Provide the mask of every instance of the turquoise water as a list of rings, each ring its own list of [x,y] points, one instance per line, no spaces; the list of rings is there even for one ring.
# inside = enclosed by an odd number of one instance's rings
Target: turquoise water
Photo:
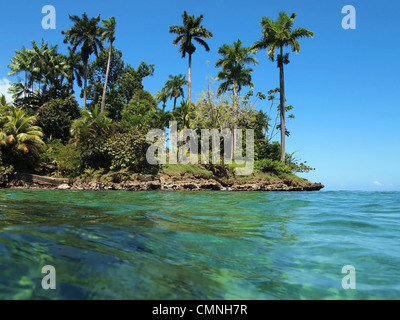
[[[0,299],[400,299],[400,193],[336,192],[296,193],[152,192],[105,192],[18,190],[0,190]],[[56,269],[57,290],[44,291],[41,286],[42,277],[41,270],[44,265],[53,265]],[[353,265],[356,269],[357,290],[343,290],[341,268],[346,265]]]

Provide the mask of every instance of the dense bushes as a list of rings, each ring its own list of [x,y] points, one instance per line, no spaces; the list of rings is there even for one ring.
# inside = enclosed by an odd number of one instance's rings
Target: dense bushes
[[[0,183],[2,183],[7,182],[10,176],[14,171],[14,170],[13,166],[3,164],[2,159],[2,154],[0,149]]]
[[[61,140],[53,140],[46,145],[45,150],[41,158],[41,174],[52,175],[58,177],[62,176],[69,177],[76,177],[83,173],[85,166],[82,155],[81,149],[74,145],[70,144],[63,145]]]
[[[256,159],[269,159],[273,160],[278,161],[280,160],[281,152],[281,147],[279,142],[267,143],[269,142],[265,139],[257,141],[256,141],[255,145],[256,155],[255,153]]]
[[[147,163],[146,156],[146,152],[150,145],[146,140],[146,135],[137,131],[133,131],[128,133],[118,133],[106,141],[99,149],[101,154],[109,159],[110,164],[109,168],[113,171],[118,171],[124,169],[128,169],[134,172],[141,172],[155,170],[156,168],[152,167]]]
[[[39,110],[37,116],[37,120],[36,124],[41,127],[44,133],[48,140],[56,139],[60,139],[64,142],[67,142],[70,138],[70,130],[72,121],[78,119],[81,115],[81,113],[77,102],[73,96],[71,96],[66,99],[59,99],[51,100],[43,105]]]
[[[274,173],[272,174],[286,173],[288,174],[292,172],[291,168],[288,166],[279,161],[268,159],[261,159],[263,160],[259,160],[255,161],[255,167],[254,167],[256,171],[260,171],[266,173]]]

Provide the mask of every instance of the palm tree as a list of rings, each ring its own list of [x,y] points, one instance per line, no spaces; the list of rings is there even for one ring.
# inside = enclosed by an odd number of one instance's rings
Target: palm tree
[[[286,110],[285,105],[284,67],[284,65],[289,63],[289,52],[284,55],[283,51],[284,47],[291,47],[292,52],[300,53],[300,46],[298,39],[305,37],[313,37],[314,33],[306,29],[301,27],[293,29],[294,20],[297,14],[293,13],[290,17],[284,12],[280,12],[278,18],[274,21],[264,16],[260,22],[262,29],[262,38],[254,44],[253,49],[257,50],[266,49],[268,50],[268,55],[271,61],[275,61],[275,54],[276,50],[279,50],[277,56],[277,65],[280,70],[280,97],[281,139],[281,161],[285,164],[285,137],[286,133],[285,120],[285,114]]]
[[[7,74],[8,76],[17,75],[21,72],[25,70],[25,84],[27,84],[28,80],[28,73],[30,72],[31,68],[31,55],[29,54],[29,50],[24,47],[23,46],[21,50],[15,50],[15,55],[11,60],[12,63],[8,65],[8,67],[11,71]]]
[[[217,79],[224,80],[217,91],[224,93],[228,90],[233,90],[234,121],[235,123],[233,129],[237,129],[238,105],[238,96],[243,86],[248,86],[253,87],[251,74],[254,70],[244,67],[248,64],[258,65],[258,61],[252,56],[253,52],[252,48],[242,47],[242,42],[239,38],[238,42],[234,42],[232,46],[226,44],[219,48],[218,52],[222,57],[215,64],[216,67],[222,67],[222,71],[218,73]],[[236,144],[234,135],[232,142],[232,149],[234,149]]]
[[[12,108],[6,117],[6,121],[0,130],[0,146],[9,147],[18,151],[22,151],[24,153],[32,152],[37,154],[41,149],[44,144],[42,140],[43,134],[41,128],[33,125],[36,121],[36,117],[32,116],[27,116],[25,112],[22,108],[16,109]]]
[[[29,83],[30,74],[32,70],[32,56],[29,50],[24,47],[20,50],[15,50],[15,56],[11,60],[12,63],[7,66],[11,71],[6,75],[10,76],[17,75],[24,71],[24,83],[19,82],[24,90],[20,90],[18,97],[27,99],[30,93],[29,88],[28,81]],[[12,97],[15,98],[15,96]]]
[[[84,66],[84,86],[83,107],[84,111],[86,108],[87,88],[88,63],[90,55],[94,53],[98,57],[98,52],[102,49],[101,30],[98,25],[100,19],[100,15],[97,17],[89,19],[86,13],[84,13],[81,18],[76,15],[69,15],[70,20],[75,23],[70,29],[62,32],[63,36],[65,34],[64,43],[68,43],[69,42],[72,46],[72,50],[75,52],[79,45],[81,48],[81,55]]]
[[[101,136],[107,136],[108,130],[112,124],[112,119],[107,117],[107,112],[102,112],[97,104],[92,111],[86,110],[82,110],[82,117],[76,120],[72,123],[71,130],[71,134],[75,139],[76,142],[80,141],[84,141],[88,142],[91,138],[95,138]]]
[[[192,56],[196,49],[193,43],[193,39],[194,40],[204,47],[207,52],[211,50],[208,45],[203,39],[213,38],[213,34],[204,27],[201,24],[203,20],[203,15],[196,17],[193,15],[189,16],[185,10],[183,16],[183,26],[171,26],[169,32],[171,33],[178,34],[178,38],[177,36],[172,43],[177,46],[180,42],[180,48],[179,50],[182,54],[182,58],[185,58],[187,53],[189,57],[188,84],[188,100],[189,106],[191,103],[191,91],[192,85],[191,68]]]
[[[75,52],[69,47],[68,46],[69,54],[67,57],[67,63],[69,67],[69,71],[67,77],[69,90],[70,94],[73,94],[73,85],[75,80],[76,80],[79,87],[82,87],[83,83],[82,82],[82,76],[84,72],[84,66],[82,62],[81,53],[79,52]]]
[[[252,55],[253,52],[251,48],[243,47],[242,42],[239,38],[238,42],[234,42],[232,46],[226,44],[219,48],[218,52],[222,57],[215,64],[216,67],[222,67],[222,71],[220,71],[217,77],[220,80],[226,80],[219,87],[219,92],[225,92],[230,89],[231,85],[234,95],[235,104],[237,102],[239,93],[244,85],[252,87],[253,85],[251,81],[251,73],[254,71],[250,68],[245,68],[245,64],[253,64],[257,66],[258,62]]]
[[[63,55],[57,52],[58,47],[49,45],[43,41],[40,46],[33,40],[31,49],[24,48],[16,51],[16,55],[12,58],[9,67],[11,71],[8,75],[17,75],[25,71],[25,81],[20,81],[11,83],[13,95],[16,105],[21,105],[28,108],[32,107],[37,108],[41,106],[47,99],[54,98],[59,98],[64,96],[64,79],[68,77],[70,70],[68,59]]]
[[[113,47],[113,44],[115,40],[115,35],[116,21],[115,17],[112,17],[108,20],[102,20],[103,26],[103,28],[101,40],[104,41],[109,41],[110,45],[108,57],[106,75],[104,84],[103,93],[101,107],[101,112],[104,112],[105,108],[106,100],[106,93],[110,67],[111,55]]]
[[[35,41],[32,41],[33,49],[32,47],[33,63],[33,74],[32,81],[38,82],[38,90],[39,94],[42,98],[47,96],[53,98],[58,98],[63,97],[63,82],[68,76],[70,72],[70,68],[67,57],[57,52],[58,46],[50,46],[46,43],[42,42],[42,44],[39,48]]]
[[[170,96],[165,88],[161,89],[163,90],[158,91],[155,95],[155,99],[156,99],[158,103],[162,102],[163,111],[165,111],[167,101]]]
[[[177,76],[173,76],[171,75],[169,76],[169,80],[165,83],[165,87],[164,87],[171,99],[174,98],[174,105],[173,110],[175,110],[176,106],[177,99],[182,96],[183,98],[184,96],[184,92],[182,87],[186,85],[188,83],[186,80],[184,75],[181,74]]]
[[[178,127],[180,128],[179,130],[187,129],[191,128],[191,113],[190,106],[187,101],[181,101],[181,106],[174,111],[172,115],[174,120],[178,122]]]

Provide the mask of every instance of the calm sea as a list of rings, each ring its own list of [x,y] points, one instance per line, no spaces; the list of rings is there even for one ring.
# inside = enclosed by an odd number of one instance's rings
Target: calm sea
[[[400,192],[386,192],[245,193],[203,192],[100,192],[24,190],[0,190],[0,299],[259,299],[400,299]],[[56,290],[42,290],[42,266],[51,265],[56,269]],[[356,290],[345,290],[342,286],[342,267],[352,265],[356,272]]]

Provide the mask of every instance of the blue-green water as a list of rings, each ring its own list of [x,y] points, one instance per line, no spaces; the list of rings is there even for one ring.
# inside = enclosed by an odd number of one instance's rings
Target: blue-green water
[[[151,192],[102,192],[23,190],[0,190],[0,299],[400,299],[400,193],[335,192],[297,193]],[[56,269],[57,289],[52,291],[43,291],[41,268],[46,265],[53,265]],[[341,268],[346,265],[353,265],[356,269],[356,290],[343,290]]]

